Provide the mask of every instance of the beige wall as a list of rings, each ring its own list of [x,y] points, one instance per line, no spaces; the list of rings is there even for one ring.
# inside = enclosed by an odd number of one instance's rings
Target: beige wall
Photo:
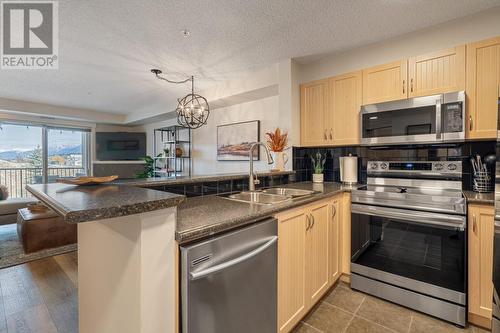
[[[113,125],[103,124],[97,124],[95,130],[97,132],[140,132],[141,128],[137,126],[132,126],[134,127],[128,126]]]
[[[463,18],[462,18],[383,42],[363,47],[342,53],[328,56],[313,63],[300,66],[299,82],[301,83],[345,73],[407,57],[447,48],[500,35],[500,7]]]
[[[248,172],[249,168],[249,161],[217,161],[217,126],[245,121],[260,120],[260,140],[265,141],[265,133],[273,130],[277,126],[287,130],[286,119],[280,119],[279,106],[280,102],[278,97],[275,96],[259,100],[235,105],[225,108],[221,108],[212,112],[210,121],[204,126],[193,131],[193,171],[195,175],[222,173]],[[255,171],[269,171],[270,167],[267,163],[264,151],[261,148],[261,160],[254,164]],[[289,162],[289,168],[292,162]]]
[[[294,109],[291,103],[294,99],[299,101],[298,84],[293,79],[297,74],[296,65],[289,59],[273,65],[237,80],[222,82],[213,88],[201,93],[208,99],[211,106],[211,113],[207,125],[193,131],[192,138],[193,174],[198,175],[218,173],[248,172],[248,161],[217,161],[217,126],[220,125],[246,121],[261,120],[261,133],[260,140],[265,142],[265,132],[272,131],[277,127],[290,132],[291,141],[298,145],[300,136],[300,111],[298,107]],[[153,155],[153,129],[177,124],[176,118],[154,123],[134,128],[147,133],[148,154]],[[264,153],[261,149],[261,161],[255,163],[255,171],[267,171],[271,168],[266,162]],[[291,160],[286,167],[291,170]]]
[[[273,130],[278,126],[283,129],[289,130],[288,116],[281,118],[279,110],[280,106],[280,98],[276,96],[266,98],[216,109],[211,112],[208,124],[192,131],[192,137],[193,175],[201,175],[219,173],[231,173],[248,172],[248,161],[217,161],[217,126],[239,122],[256,120],[260,120],[260,140],[265,142],[265,133]],[[153,155],[153,129],[177,124],[176,118],[166,121],[145,125],[140,127],[141,130],[146,131],[147,137],[148,154]],[[256,162],[254,166],[256,171],[267,171],[271,168],[266,162],[264,153],[261,149],[261,161]],[[287,165],[291,170],[291,161]]]
[[[171,119],[169,120],[161,121],[136,127],[137,131],[147,132],[146,133],[147,141],[147,154],[151,156],[153,156],[154,152],[153,151],[153,143],[154,129],[171,126],[177,124],[177,120],[175,119]]]

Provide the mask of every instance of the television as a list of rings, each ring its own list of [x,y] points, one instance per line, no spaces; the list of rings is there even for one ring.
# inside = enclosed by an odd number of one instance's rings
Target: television
[[[138,160],[146,155],[146,133],[140,132],[96,132],[96,159],[100,161],[121,161]]]

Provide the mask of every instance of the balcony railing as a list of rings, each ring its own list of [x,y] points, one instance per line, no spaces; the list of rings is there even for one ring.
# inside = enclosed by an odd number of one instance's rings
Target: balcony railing
[[[14,198],[19,197],[24,197],[29,196],[29,194],[24,187],[28,184],[33,184],[42,183],[43,177],[42,168],[34,167],[30,168],[0,168],[0,184],[7,186],[9,192],[9,196]],[[85,175],[85,169],[76,167],[56,167],[58,168],[48,167],[48,182],[55,182],[57,178],[64,178]]]

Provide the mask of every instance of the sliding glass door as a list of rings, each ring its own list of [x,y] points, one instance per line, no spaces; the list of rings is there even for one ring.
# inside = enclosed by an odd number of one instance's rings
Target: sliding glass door
[[[57,178],[73,177],[89,174],[90,162],[90,130],[80,129],[55,127],[46,125],[14,123],[0,123],[0,184],[7,186],[11,197],[23,197],[29,195],[24,187],[28,184],[55,182]]]
[[[40,126],[30,126],[14,124],[0,124],[0,184],[8,187],[10,197],[21,197],[26,196],[25,184],[42,183],[42,146],[43,148],[42,136],[43,128]]]
[[[83,176],[88,175],[89,171],[88,167],[89,163],[89,136],[87,132],[81,130],[57,128],[47,128],[47,162],[48,176],[47,183],[55,182],[57,178],[63,178]]]

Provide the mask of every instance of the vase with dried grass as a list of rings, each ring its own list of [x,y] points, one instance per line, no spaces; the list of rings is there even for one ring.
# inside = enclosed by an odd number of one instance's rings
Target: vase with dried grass
[[[271,150],[274,162],[272,166],[272,171],[284,171],[286,164],[288,161],[288,155],[284,152],[288,147],[288,132],[281,132],[280,128],[276,128],[274,132],[266,132],[267,140],[267,144],[269,149]]]

